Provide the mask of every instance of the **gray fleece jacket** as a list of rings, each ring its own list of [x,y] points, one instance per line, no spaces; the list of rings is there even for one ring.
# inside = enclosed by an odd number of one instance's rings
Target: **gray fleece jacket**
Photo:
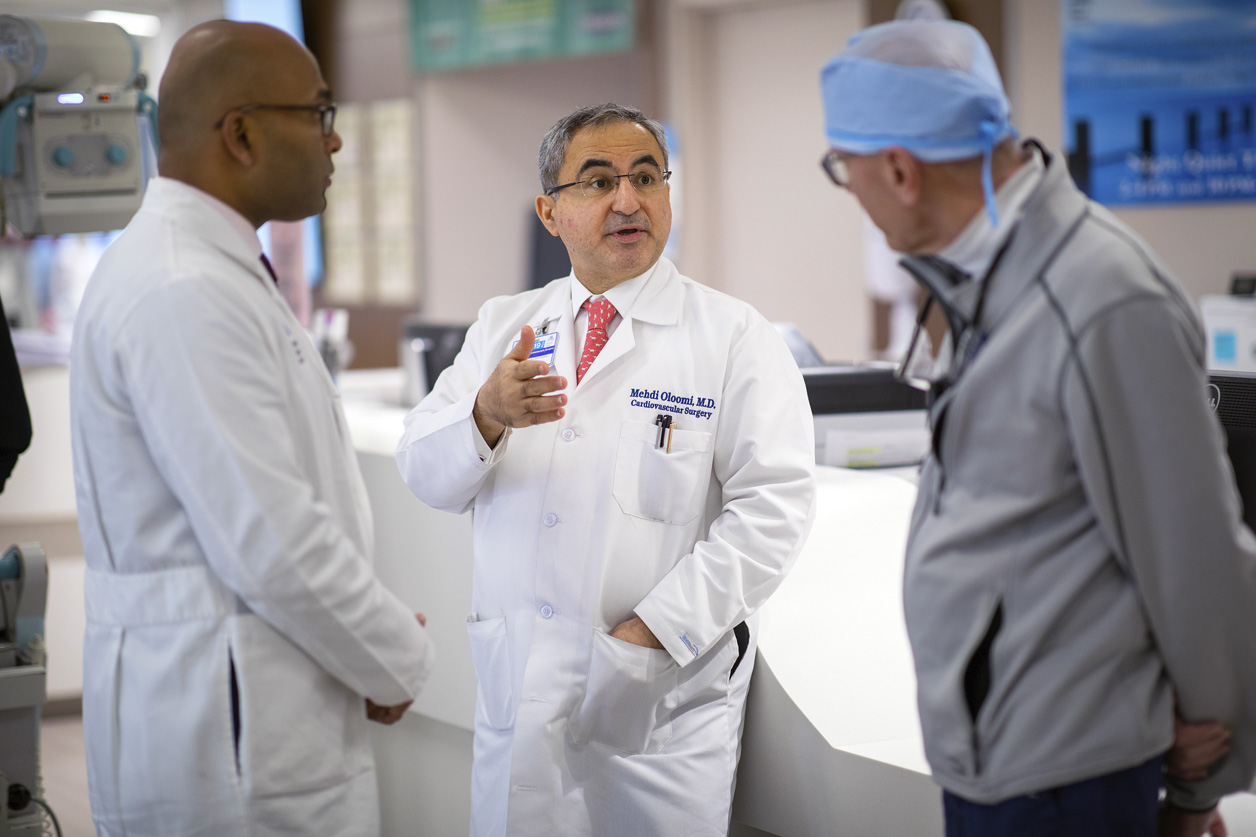
[[[965,799],[989,804],[1134,766],[1170,748],[1175,695],[1186,719],[1219,719],[1233,730],[1230,754],[1206,781],[1170,783],[1169,797],[1182,807],[1206,809],[1221,795],[1248,787],[1256,770],[1256,542],[1246,529],[1219,425],[1205,402],[1204,333],[1191,303],[1163,264],[1129,229],[1074,188],[1061,157],[1048,157],[1044,178],[1032,195],[991,277],[980,325],[989,338],[929,411],[935,449],[925,462],[908,544],[904,595],[926,752],[938,783]],[[981,281],[960,285],[952,295],[961,309],[974,312]]]

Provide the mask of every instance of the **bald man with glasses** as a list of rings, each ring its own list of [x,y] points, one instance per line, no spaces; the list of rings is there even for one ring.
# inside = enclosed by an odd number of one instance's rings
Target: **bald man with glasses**
[[[419,617],[381,586],[371,567],[373,531],[367,496],[332,381],[311,341],[279,294],[255,230],[269,220],[297,220],[322,211],[340,140],[334,129],[335,103],[312,55],[292,38],[268,26],[217,21],[193,28],[176,43],[161,84],[159,177],[149,183],[140,211],[100,261],[77,317],[71,369],[71,414],[79,521],[87,561],[83,707],[91,808],[100,837],[371,835],[380,831],[376,778],[365,722],[398,721],[428,675],[433,655]]]

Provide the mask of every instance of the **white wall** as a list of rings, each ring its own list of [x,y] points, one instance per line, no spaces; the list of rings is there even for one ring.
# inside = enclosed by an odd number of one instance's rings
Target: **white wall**
[[[870,341],[869,307],[863,286],[863,223],[860,209],[849,193],[834,187],[816,164],[826,148],[818,80],[819,68],[864,21],[862,3],[826,1],[721,13],[715,18],[712,71],[722,81],[715,96],[716,170],[709,196],[716,209],[712,219],[719,233],[712,270],[723,290],[753,303],[770,320],[796,320],[827,358],[843,360],[867,358]]]
[[[1231,274],[1237,270],[1256,271],[1256,205],[1247,202],[1227,204],[1182,204],[1171,206],[1118,209],[1115,214],[1145,239],[1175,273],[1195,299],[1204,294],[1227,292]],[[1057,150],[1063,147],[1062,123],[1060,9],[1059,0],[1005,0],[1005,81],[1013,107],[1013,121],[1024,135],[1039,137],[1049,149]]]
[[[648,48],[581,58],[562,59],[414,75],[409,48],[409,17],[407,0],[356,0],[339,4],[332,71],[341,101],[363,102],[405,96],[414,98],[417,120],[415,194],[417,203],[416,224],[421,313],[429,319],[470,322],[486,299],[523,290],[527,279],[535,196],[540,192],[536,156],[543,135],[560,117],[583,105],[611,100],[652,110],[649,81],[654,77]]]
[[[863,219],[854,198],[831,185],[817,164],[825,148],[818,70],[866,20],[863,1],[778,2],[708,7],[705,3],[678,7],[669,17],[668,118],[678,124],[685,147],[686,213],[681,268],[698,280],[751,302],[770,320],[796,321],[826,357],[836,360],[864,359],[870,355],[870,306],[863,288]]]
[[[424,314],[435,319],[473,320],[480,305],[490,297],[524,290],[527,276],[532,228],[537,222],[533,206],[540,189],[536,158],[542,137],[557,120],[579,107],[608,100],[652,110],[646,88],[647,67],[640,51],[524,64],[507,67],[467,70],[423,77],[416,84],[421,136],[422,178],[421,216],[425,219]]]

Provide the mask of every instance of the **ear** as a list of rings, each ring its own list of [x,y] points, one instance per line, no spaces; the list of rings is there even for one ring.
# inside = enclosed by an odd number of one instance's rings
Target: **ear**
[[[893,145],[882,152],[885,163],[885,174],[888,180],[888,184],[904,206],[915,206],[920,199],[923,170],[919,161],[905,149]]]
[[[243,166],[250,167],[256,162],[256,133],[250,131],[251,123],[244,114],[234,111],[227,114],[219,130],[219,136],[228,154]]]
[[[554,197],[543,195],[538,195],[535,203],[537,215],[542,223],[552,236],[559,237],[557,224],[554,218],[554,212],[556,205]]]

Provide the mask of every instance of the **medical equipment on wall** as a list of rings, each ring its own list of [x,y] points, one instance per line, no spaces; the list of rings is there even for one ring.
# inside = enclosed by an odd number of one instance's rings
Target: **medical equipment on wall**
[[[43,834],[43,812],[47,811],[56,826],[56,820],[44,800],[38,759],[40,722],[46,695],[44,627],[47,586],[47,560],[38,544],[25,543],[9,548],[0,559],[0,741],[5,743],[0,749],[0,837]]]
[[[139,71],[140,51],[134,39],[117,24],[90,21],[35,19],[0,14],[0,224],[7,220],[26,236],[112,230],[124,227],[138,208],[147,181],[154,172],[154,149],[157,143],[155,102],[143,91],[144,81]]]

